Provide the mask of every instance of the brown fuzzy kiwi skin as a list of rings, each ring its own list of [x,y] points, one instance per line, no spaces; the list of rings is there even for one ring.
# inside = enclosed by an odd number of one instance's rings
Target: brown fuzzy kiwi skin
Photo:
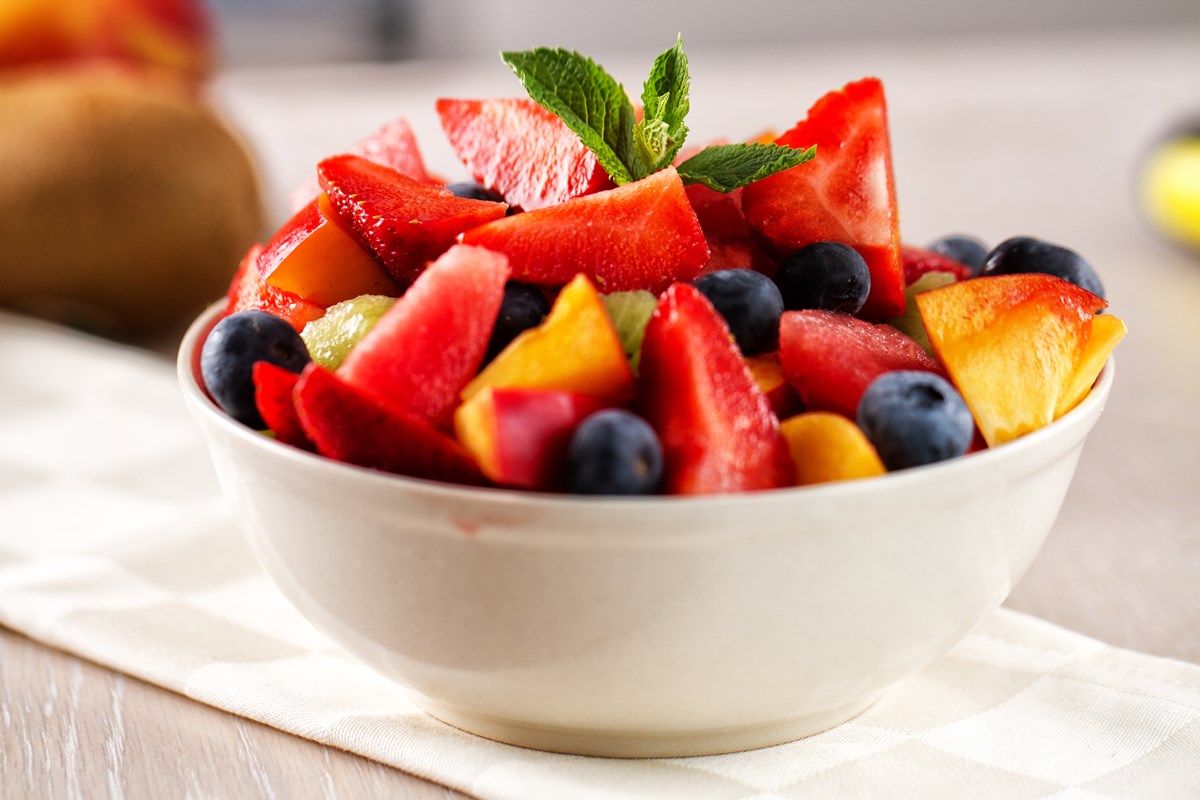
[[[132,339],[177,331],[202,308],[224,293],[242,254],[263,234],[264,214],[257,173],[248,152],[212,110],[197,97],[193,86],[128,70],[87,68],[19,69],[0,78],[0,305],[84,324],[108,335]]]

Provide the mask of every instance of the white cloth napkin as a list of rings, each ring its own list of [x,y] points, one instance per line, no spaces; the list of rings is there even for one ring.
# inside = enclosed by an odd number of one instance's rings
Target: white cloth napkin
[[[439,723],[416,710],[401,690],[332,646],[291,609],[258,568],[220,495],[199,433],[184,410],[171,366],[163,360],[0,314],[0,622],[31,637],[236,714],[383,762],[482,798],[663,798],[765,800],[784,798],[1049,798],[1064,800],[1200,798],[1200,667],[1114,648],[1012,611],[1000,609],[949,654],[891,689],[878,704],[851,722],[801,741],[745,753],[685,759],[614,760],[540,753],[487,741]]]

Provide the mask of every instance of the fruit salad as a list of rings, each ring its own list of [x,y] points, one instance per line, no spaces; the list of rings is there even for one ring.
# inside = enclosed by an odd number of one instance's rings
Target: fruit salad
[[[436,110],[469,179],[447,184],[426,170],[412,127],[400,119],[317,164],[314,176],[294,193],[297,211],[268,241],[248,251],[229,287],[224,313],[201,347],[201,376],[210,395],[231,418],[294,446],[340,461],[417,478],[533,491],[609,495],[729,493],[876,477],[998,446],[1053,422],[1085,397],[1126,327],[1107,308],[1100,279],[1081,255],[1057,244],[1021,235],[988,247],[972,236],[950,235],[920,248],[901,243],[883,83],[867,77],[825,94],[786,132],[686,148],[689,76],[681,40],[655,59],[638,103],[591,58],[550,47],[502,54],[529,97],[436,99]]]

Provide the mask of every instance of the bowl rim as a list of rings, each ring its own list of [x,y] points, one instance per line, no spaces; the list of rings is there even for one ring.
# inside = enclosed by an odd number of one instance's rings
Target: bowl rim
[[[1062,437],[1100,415],[1111,392],[1115,371],[1115,361],[1110,355],[1088,394],[1075,407],[1048,425],[1000,445],[944,461],[905,469],[872,478],[753,491],[698,495],[603,496],[572,495],[493,486],[473,487],[388,472],[338,461],[279,442],[237,422],[224,413],[196,379],[199,348],[210,329],[218,322],[226,303],[223,299],[207,307],[189,326],[181,340],[175,365],[180,386],[194,413],[201,413],[244,445],[271,458],[292,463],[303,469],[323,469],[385,489],[415,491],[450,502],[488,502],[505,506],[526,505],[577,510],[648,510],[656,507],[717,509],[751,500],[776,500],[780,498],[854,496],[904,489],[912,485],[947,480],[967,465],[982,467],[1018,458],[1020,454]]]

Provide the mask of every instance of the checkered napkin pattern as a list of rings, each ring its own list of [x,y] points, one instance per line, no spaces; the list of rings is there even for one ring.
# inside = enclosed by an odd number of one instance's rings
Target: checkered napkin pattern
[[[1200,667],[1120,650],[1012,611],[999,610],[950,653],[891,689],[879,703],[851,722],[805,740],[745,753],[695,758],[636,760],[583,758],[530,751],[483,740],[440,723],[417,711],[400,689],[340,652],[291,609],[260,571],[220,495],[199,433],[185,412],[170,365],[160,359],[0,314],[0,625],[241,716],[384,762],[482,798],[687,798],[691,800],[779,800],[783,798],[1049,798],[1069,800],[1200,798]]]

